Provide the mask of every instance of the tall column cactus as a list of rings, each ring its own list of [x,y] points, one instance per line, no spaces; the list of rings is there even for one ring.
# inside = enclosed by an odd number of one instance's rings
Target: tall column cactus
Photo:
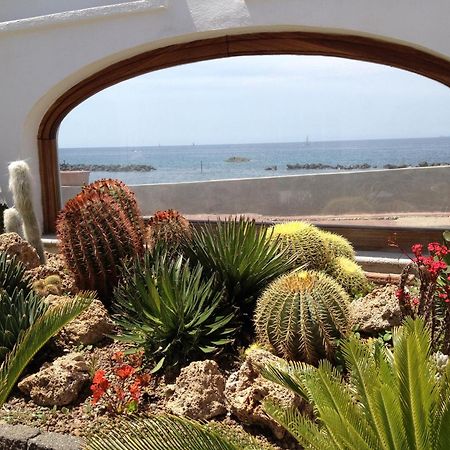
[[[134,195],[123,183],[113,180],[101,180],[85,187],[80,194],[68,201],[58,217],[57,226],[57,234],[60,241],[61,249],[67,266],[74,275],[79,288],[85,290],[96,290],[106,306],[110,306],[113,290],[118,283],[120,274],[119,266],[125,259],[142,255],[144,250],[143,223]]]
[[[9,172],[9,188],[12,193],[15,207],[21,216],[23,221],[24,234],[26,239],[36,250],[40,258],[41,264],[45,264],[45,257],[41,234],[37,218],[33,207],[32,196],[32,183],[30,171],[28,164],[24,161],[16,161],[9,164],[8,168]]]

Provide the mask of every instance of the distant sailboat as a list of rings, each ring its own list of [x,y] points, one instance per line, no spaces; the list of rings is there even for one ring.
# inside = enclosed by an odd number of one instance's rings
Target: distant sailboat
[[[305,146],[309,146],[310,145],[309,136],[306,136],[305,142]]]

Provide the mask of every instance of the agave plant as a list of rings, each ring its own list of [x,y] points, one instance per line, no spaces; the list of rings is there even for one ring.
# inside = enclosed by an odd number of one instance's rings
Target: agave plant
[[[0,253],[0,363],[3,361],[8,352],[10,352],[23,332],[31,326],[46,310],[46,304],[42,301],[38,295],[33,292],[26,276],[23,264],[14,257],[10,258],[6,253]]]
[[[401,450],[406,449],[429,450],[444,450],[449,448],[450,438],[450,363],[439,369],[431,352],[431,339],[430,332],[421,319],[407,319],[403,327],[394,332],[394,349],[393,354],[384,346],[366,344],[354,338],[348,339],[343,349],[349,375],[347,384],[336,369],[325,360],[317,368],[301,363],[291,363],[283,367],[269,367],[263,372],[267,378],[289,389],[306,399],[313,405],[317,420],[311,420],[295,410],[286,410],[272,404],[266,404],[266,410],[293,435],[305,449],[330,450],[350,449],[367,450]]]
[[[20,334],[13,348],[6,356],[0,367],[0,408],[6,400],[18,379],[20,375],[34,356],[49,340],[54,335],[63,327],[81,313],[88,308],[94,297],[94,293],[82,292],[74,298],[58,304],[49,307],[42,312],[31,325]]]
[[[199,261],[209,275],[214,275],[220,284],[225,286],[228,300],[231,304],[243,309],[251,310],[256,299],[267,284],[279,276],[293,269],[293,260],[286,256],[286,251],[281,249],[278,239],[270,239],[271,235],[266,228],[258,227],[255,222],[244,217],[219,221],[215,225],[209,224],[198,230],[194,230],[187,252],[194,261]]]
[[[233,314],[221,315],[218,308],[223,296],[223,291],[215,289],[212,278],[204,282],[201,265],[189,268],[189,262],[179,255],[174,261],[163,251],[159,251],[157,255],[146,252],[143,259],[137,259],[123,269],[122,280],[115,292],[116,321],[124,332],[117,338],[124,342],[132,343],[144,349],[147,356],[156,363],[153,369],[154,373],[164,366],[176,366],[183,362],[217,352],[222,347],[232,341],[233,328],[228,325],[233,318]]]
[[[5,291],[10,295],[13,295],[14,291],[20,290],[27,294],[31,291],[31,285],[25,273],[25,267],[15,256],[11,256],[5,252],[0,252],[0,288]]]

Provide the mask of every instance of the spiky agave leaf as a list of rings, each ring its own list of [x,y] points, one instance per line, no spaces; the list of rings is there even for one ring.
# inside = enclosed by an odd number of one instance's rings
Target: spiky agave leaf
[[[430,352],[431,336],[422,319],[407,319],[402,327],[395,332],[393,358],[389,351],[379,347],[374,349],[352,337],[344,345],[344,356],[350,376],[347,385],[327,362],[322,363],[316,368],[302,364],[292,364],[268,367],[262,372],[265,377],[307,398],[314,407],[317,421],[291,414],[276,405],[268,404],[268,412],[288,428],[305,448],[318,449],[326,448],[335,449],[400,450],[410,448],[425,450],[446,450],[450,441],[450,365],[439,375]],[[331,446],[324,445],[331,441]]]
[[[22,290],[26,296],[31,290],[30,283],[25,273],[25,268],[21,261],[17,260],[16,256],[11,256],[4,252],[0,252],[0,288],[6,291],[9,295],[13,295],[13,292],[17,290]]]
[[[151,418],[127,420],[122,420],[115,429],[109,432],[100,432],[90,437],[87,443],[86,450],[261,450],[261,444],[250,436],[239,439],[230,429],[230,435],[222,430],[217,430],[195,421],[173,416],[156,416]],[[274,447],[267,446],[263,447],[269,450]]]
[[[88,308],[95,296],[93,292],[81,292],[75,297],[64,302],[49,307],[29,328],[22,333],[11,352],[7,355],[0,367],[0,406],[3,405],[18,379],[21,374],[33,357],[58,331],[82,312]]]
[[[271,239],[271,233],[265,227],[258,227],[255,221],[242,217],[232,219],[220,220],[215,224],[208,224],[198,230],[193,229],[193,235],[187,247],[187,252],[191,260],[198,262],[205,268],[205,272],[215,276],[219,282],[225,286],[229,302],[241,309],[246,302],[252,305],[259,294],[272,280],[294,268],[293,259],[286,255],[287,250],[282,250],[278,239]]]
[[[203,280],[202,266],[198,265],[191,268],[181,255],[173,261],[169,254],[161,248],[157,255],[146,252],[142,261],[138,259],[124,269],[122,281],[116,290],[114,299],[116,312],[115,319],[124,332],[117,339],[143,347],[147,356],[156,363],[153,370],[157,371],[164,366],[171,366],[216,352],[233,340],[234,328],[229,325],[233,318],[232,314],[222,315],[219,311],[219,305],[222,301],[223,291],[215,289],[213,279]]]

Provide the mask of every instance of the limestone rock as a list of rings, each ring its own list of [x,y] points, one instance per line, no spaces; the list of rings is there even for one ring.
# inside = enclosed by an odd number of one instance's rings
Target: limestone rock
[[[40,371],[27,377],[20,382],[18,386],[21,391],[30,396],[35,403],[42,406],[62,406],[67,405],[73,402],[77,399],[80,392],[90,379],[88,367],[81,353],[71,353],[57,359],[52,363],[43,366]]]
[[[399,302],[395,295],[397,288],[395,285],[386,285],[373,291],[364,297],[353,301],[350,305],[350,321],[352,325],[357,328],[359,332],[370,334],[376,334],[382,331],[392,328],[401,324],[403,316]]]
[[[225,386],[225,380],[219,369],[217,363],[211,360],[193,362],[188,366],[182,369],[173,389],[173,394],[167,404],[167,408],[174,414],[198,420],[207,420],[226,413],[224,390]]]
[[[5,252],[12,257],[15,255],[24,265],[26,269],[32,269],[39,266],[40,262],[39,257],[34,247],[15,233],[4,233],[0,235],[0,251]]]
[[[114,325],[104,305],[98,300],[94,300],[86,311],[82,313],[76,318],[66,325],[56,337],[56,341],[57,345],[92,345],[97,343],[104,339],[105,335],[112,333],[114,329]],[[48,295],[45,300],[50,304],[57,304],[58,302],[67,301],[68,297],[60,296]]]
[[[264,401],[270,399],[277,403],[287,407],[295,406],[300,407],[305,407],[304,402],[286,389],[274,383],[263,378],[260,374],[260,370],[264,365],[279,361],[279,359],[268,351],[261,349],[253,349],[248,352],[245,360],[238,371],[231,374],[226,383],[225,394],[230,411],[235,416],[243,423],[249,425],[257,425],[269,428],[278,439],[282,439],[287,432],[282,427],[266,414],[262,405]]]

